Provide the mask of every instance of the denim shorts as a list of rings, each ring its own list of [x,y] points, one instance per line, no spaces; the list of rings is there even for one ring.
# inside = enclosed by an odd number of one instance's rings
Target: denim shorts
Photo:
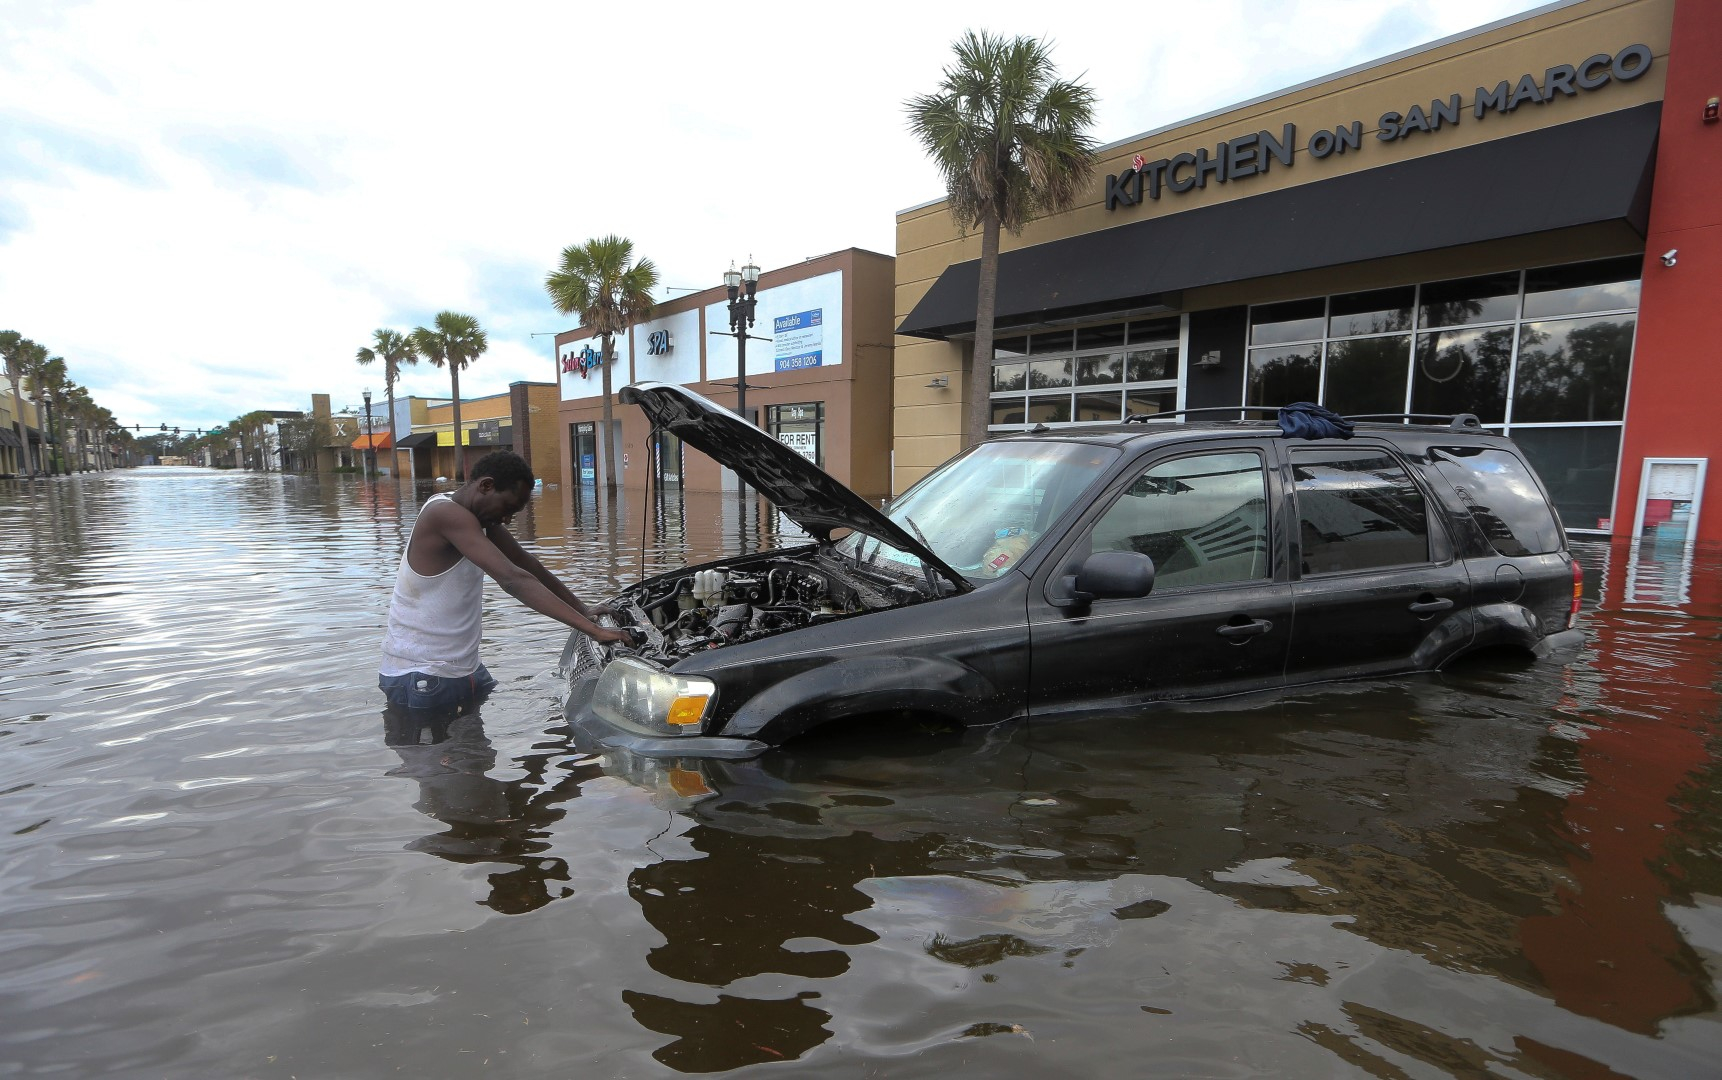
[[[471,675],[458,677],[437,676],[416,672],[393,676],[379,675],[379,686],[390,705],[408,709],[449,712],[469,711],[498,685],[482,663]]]

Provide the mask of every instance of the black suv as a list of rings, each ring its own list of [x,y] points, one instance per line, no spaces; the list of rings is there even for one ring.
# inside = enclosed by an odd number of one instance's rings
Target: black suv
[[[1217,697],[1323,681],[1435,669],[1466,653],[1500,646],[1535,652],[1576,618],[1581,577],[1541,483],[1513,444],[1464,415],[1441,423],[1358,423],[1349,438],[1291,439],[1276,422],[1148,422],[1010,435],[971,448],[924,478],[883,513],[769,435],[681,386],[640,382],[621,391],[659,426],[732,469],[808,533],[811,543],[687,568],[640,582],[611,601],[620,622],[642,631],[640,648],[607,650],[575,632],[563,653],[567,714],[583,743],[653,756],[747,758],[819,725],[907,713],[972,724],[1083,710],[1131,711],[1151,702]]]

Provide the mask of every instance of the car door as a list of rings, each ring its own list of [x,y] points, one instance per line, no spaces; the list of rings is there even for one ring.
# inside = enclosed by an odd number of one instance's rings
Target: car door
[[[1284,550],[1267,453],[1258,443],[1242,442],[1160,452],[1146,459],[1100,500],[1103,505],[1074,529],[1070,541],[1040,568],[1028,594],[1031,648],[1029,706],[1031,714],[1083,708],[1127,709],[1150,701],[1215,696],[1280,686],[1291,632],[1292,594],[1279,552]],[[1147,595],[1072,603],[1072,591],[1081,567],[1092,554],[1135,551],[1154,561],[1156,581]]]
[[[1435,667],[1469,641],[1471,583],[1424,491],[1400,457],[1388,446],[1358,440],[1342,444],[1285,447],[1296,518],[1293,538],[1296,615],[1286,678],[1292,684],[1338,677],[1364,676]]]

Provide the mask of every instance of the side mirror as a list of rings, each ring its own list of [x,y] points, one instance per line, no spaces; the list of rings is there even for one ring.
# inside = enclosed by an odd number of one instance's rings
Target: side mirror
[[[1069,610],[1085,610],[1094,600],[1113,599],[1135,599],[1145,597],[1152,591],[1156,572],[1152,559],[1144,554],[1132,551],[1101,551],[1089,555],[1073,573],[1060,578],[1058,592],[1063,594],[1049,601],[1056,607]]]

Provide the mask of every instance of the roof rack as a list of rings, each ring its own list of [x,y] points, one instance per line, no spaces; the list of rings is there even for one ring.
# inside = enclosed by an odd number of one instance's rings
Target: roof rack
[[[1343,418],[1349,421],[1425,421],[1447,425],[1453,431],[1471,431],[1480,430],[1482,426],[1479,416],[1471,413],[1437,414],[1402,413],[1398,414],[1379,413],[1347,415]]]
[[[1208,407],[1171,411],[1132,414],[1124,418],[1123,423],[1145,423],[1168,418],[1208,413],[1241,413],[1245,412],[1266,413],[1277,413],[1281,406],[1226,406],[1224,407]]]

